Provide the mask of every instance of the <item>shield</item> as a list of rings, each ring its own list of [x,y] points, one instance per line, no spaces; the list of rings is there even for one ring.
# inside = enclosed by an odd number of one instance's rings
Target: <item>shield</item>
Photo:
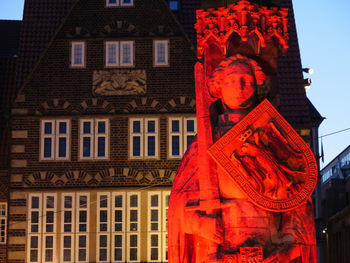
[[[209,148],[208,153],[223,170],[230,175],[241,190],[246,193],[249,198],[253,203],[262,208],[269,211],[280,212],[291,210],[296,208],[305,202],[311,195],[316,185],[317,179],[317,167],[314,155],[307,144],[277,111],[268,100],[265,100],[246,116],[214,144]]]

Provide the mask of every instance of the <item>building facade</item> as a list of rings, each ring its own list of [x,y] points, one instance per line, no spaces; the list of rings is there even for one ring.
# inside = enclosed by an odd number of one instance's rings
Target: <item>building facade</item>
[[[193,67],[196,61],[195,46],[195,10],[200,8],[201,0],[180,1],[148,0],[58,0],[48,1],[26,0],[24,8],[18,62],[15,78],[17,82],[9,88],[17,92],[11,108],[10,129],[9,165],[5,177],[9,179],[10,195],[4,199],[5,206],[0,206],[0,220],[6,218],[5,246],[1,262],[17,263],[38,262],[167,262],[167,206],[172,183],[179,163],[187,147],[196,133],[194,72]],[[279,111],[293,126],[317,154],[317,131],[321,117],[306,97],[303,81],[302,69],[291,0],[280,0],[280,7],[288,8],[290,47],[286,55],[279,59],[278,67]]]
[[[348,247],[350,243],[350,145],[326,166],[320,171],[321,179],[321,193],[322,215],[323,235],[326,240],[327,262],[337,262],[342,263],[348,262],[350,256]]]

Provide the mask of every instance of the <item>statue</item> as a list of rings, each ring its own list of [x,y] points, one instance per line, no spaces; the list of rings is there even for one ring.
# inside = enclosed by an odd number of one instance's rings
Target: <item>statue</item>
[[[253,262],[294,262],[317,262],[313,210],[310,196],[315,184],[316,176],[309,178],[310,170],[303,154],[278,124],[260,106],[254,109],[266,95],[269,89],[265,74],[257,62],[240,54],[236,54],[220,62],[206,82],[206,86],[212,99],[218,101],[212,104],[209,113],[214,124],[212,134],[207,135],[207,139],[212,135],[213,144],[208,151],[203,153],[201,146],[204,139],[199,137],[194,139],[183,158],[174,181],[170,198],[168,218],[169,234],[169,263],[179,263],[230,262],[234,263]],[[201,78],[202,86],[205,78],[203,68],[198,61],[196,68],[196,79]],[[259,107],[260,113],[247,119]],[[208,133],[209,128],[197,132]]]

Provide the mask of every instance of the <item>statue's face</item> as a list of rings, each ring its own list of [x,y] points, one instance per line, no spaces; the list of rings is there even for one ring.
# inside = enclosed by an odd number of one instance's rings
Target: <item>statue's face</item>
[[[237,109],[248,108],[253,102],[251,99],[249,103],[247,103],[249,98],[254,94],[255,90],[255,79],[252,72],[251,68],[247,65],[243,63],[239,63],[230,66],[229,71],[225,78],[222,82],[221,92],[222,96],[222,101],[228,108],[233,109]]]

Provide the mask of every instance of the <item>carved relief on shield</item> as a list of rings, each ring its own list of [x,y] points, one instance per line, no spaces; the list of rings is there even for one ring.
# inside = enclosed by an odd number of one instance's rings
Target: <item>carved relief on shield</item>
[[[310,196],[316,184],[317,176],[317,168],[315,159],[311,150],[305,142],[269,102],[265,100],[229,131],[208,150],[209,153],[222,169],[228,173],[236,183],[248,196],[253,203],[264,209],[271,211],[287,211],[296,208],[307,200]]]

